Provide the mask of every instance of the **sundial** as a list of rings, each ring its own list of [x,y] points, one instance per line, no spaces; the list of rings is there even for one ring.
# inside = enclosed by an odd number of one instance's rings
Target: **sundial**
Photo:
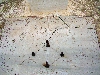
[[[100,75],[100,50],[98,42],[98,40],[95,28],[95,24],[93,24],[93,18],[89,17],[83,17],[83,18],[75,16],[54,16],[42,17],[28,16],[30,17],[10,18],[6,18],[5,26],[3,30],[2,28],[2,37],[0,41],[0,75]]]

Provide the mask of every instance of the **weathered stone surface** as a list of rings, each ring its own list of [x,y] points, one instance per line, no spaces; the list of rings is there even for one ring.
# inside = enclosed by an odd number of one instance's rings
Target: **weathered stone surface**
[[[99,75],[100,73],[100,49],[99,47],[97,35],[96,36],[95,24],[93,24],[93,18],[89,17],[80,18],[76,16],[52,16],[50,17],[44,17],[46,18],[40,17],[29,17],[11,18],[7,18],[5,24],[5,26],[3,30],[3,38],[2,36],[0,43],[1,41],[0,54],[0,73],[3,75],[35,75],[33,74],[38,75],[42,74],[45,75],[51,74],[49,75]],[[32,53],[33,51],[35,54],[35,56],[33,58]],[[50,46],[48,48],[46,45],[47,42]],[[61,56],[61,54],[63,51],[63,56]],[[47,41],[48,39],[48,43]],[[48,66],[49,64],[49,68]]]
[[[100,43],[100,16],[99,5],[98,0],[51,0],[21,0],[13,0],[15,1],[9,0],[8,2],[4,2],[1,4],[0,2],[0,61],[0,74],[5,75],[39,75],[41,74],[46,75],[50,74],[51,75],[100,75],[100,50],[98,42],[98,38]],[[97,39],[97,35],[98,33],[98,37]],[[31,53],[34,52],[34,54]],[[75,15],[73,16],[70,15]]]

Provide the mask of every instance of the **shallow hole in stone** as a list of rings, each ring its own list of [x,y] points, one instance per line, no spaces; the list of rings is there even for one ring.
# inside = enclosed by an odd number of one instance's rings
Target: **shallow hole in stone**
[[[32,56],[35,56],[35,54],[36,53],[32,52]]]
[[[64,55],[62,51],[60,55],[62,57],[64,57]]]
[[[48,40],[46,40],[46,47],[50,47],[50,45]]]
[[[43,64],[44,67],[49,68],[50,65],[49,65],[47,61],[45,61],[47,62]]]

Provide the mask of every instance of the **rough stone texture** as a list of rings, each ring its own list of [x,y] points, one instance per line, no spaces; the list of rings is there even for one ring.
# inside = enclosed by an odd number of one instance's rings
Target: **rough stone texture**
[[[100,44],[100,24],[99,22],[96,26],[96,27],[98,38],[99,46]]]
[[[76,16],[75,15],[83,17],[81,16],[96,16],[100,13],[96,7],[98,5],[99,7],[99,3],[97,1],[93,0],[94,1],[86,0],[80,0],[82,1],[78,0],[52,0],[50,3],[50,0],[40,0],[36,1],[30,0],[23,0],[25,1],[21,0],[23,1],[19,0],[15,0],[15,2],[12,2],[13,5],[14,3],[14,6],[11,6],[11,4],[11,0],[9,0],[10,2],[6,3],[3,3],[1,7],[1,9],[7,9],[3,11],[2,14],[7,17],[12,17],[27,16],[44,16],[59,15],[65,15],[70,16],[68,15],[72,15]],[[3,12],[7,10],[8,10],[7,12]],[[96,18],[98,18],[97,16]],[[10,6],[7,6],[8,5]]]

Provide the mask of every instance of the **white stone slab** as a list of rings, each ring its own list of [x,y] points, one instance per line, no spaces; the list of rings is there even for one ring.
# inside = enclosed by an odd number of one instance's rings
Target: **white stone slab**
[[[51,0],[53,1],[49,0],[40,0],[36,1],[30,0],[26,0],[30,5],[31,10],[34,12],[35,11],[39,12],[44,11],[57,11],[58,9],[61,10],[65,10],[68,3],[68,0]]]
[[[87,17],[81,18],[74,16],[62,16],[58,17],[49,17],[41,18],[33,17],[35,18],[30,17],[14,18],[7,18],[6,21],[6,25],[3,30],[3,36],[1,40],[0,41],[1,42],[0,45],[0,74],[3,75],[100,75],[100,49],[98,44],[98,40],[95,28],[95,24],[93,24],[93,20],[91,17]],[[43,64],[47,62],[46,61],[50,64],[49,68],[44,67]],[[50,41],[49,42],[50,47],[46,47],[46,40]],[[60,55],[62,51],[64,53],[64,57],[61,57]],[[35,54],[35,56],[32,56],[32,52],[36,53]]]

